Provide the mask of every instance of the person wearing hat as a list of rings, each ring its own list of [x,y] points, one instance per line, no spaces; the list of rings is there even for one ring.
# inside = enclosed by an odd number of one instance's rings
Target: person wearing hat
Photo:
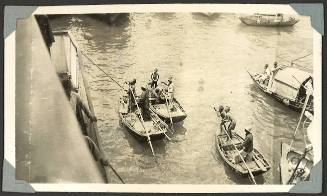
[[[263,84],[265,83],[268,78],[269,78],[271,74],[271,70],[269,68],[268,64],[265,64],[264,69],[264,71],[261,75],[259,79],[259,82]]]
[[[154,69],[154,71],[151,75],[151,87],[154,88],[155,88],[159,85],[157,83],[159,79],[158,69],[156,69],[158,68]]]
[[[172,77],[169,77],[168,79],[168,83],[163,82],[161,82],[167,86],[165,91],[167,92],[166,97],[167,95],[168,105],[170,106],[170,110],[173,111],[174,108],[172,102],[173,104],[174,94],[174,86],[173,82]]]
[[[251,127],[247,127],[246,129],[245,127],[245,139],[243,143],[240,145],[236,147],[239,149],[243,149],[240,152],[241,155],[246,162],[248,162],[252,160],[253,156],[253,140],[252,129]],[[235,164],[236,163],[238,163],[242,161],[238,154],[234,157]]]
[[[275,60],[274,64],[274,68],[271,70],[271,74],[269,76],[268,90],[267,88],[268,92],[271,92],[272,86],[272,84],[274,77],[279,69],[281,69],[281,67],[279,67],[277,62]]]
[[[127,84],[128,84],[129,87],[127,93],[128,93],[129,101],[129,112],[133,112],[133,111],[135,107],[135,101],[134,96],[136,96],[135,86],[136,84],[136,79],[133,79],[133,80],[125,82]]]

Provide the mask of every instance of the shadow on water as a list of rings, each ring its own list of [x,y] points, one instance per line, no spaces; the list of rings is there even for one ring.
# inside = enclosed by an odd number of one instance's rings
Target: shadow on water
[[[164,21],[168,21],[176,18],[176,14],[175,13],[163,12],[156,12],[158,13],[154,13],[152,14],[153,18],[159,19]]]
[[[215,22],[219,20],[220,14],[218,13],[210,13],[209,15],[205,13],[197,12],[196,13],[192,13],[192,18],[205,24],[210,24]]]

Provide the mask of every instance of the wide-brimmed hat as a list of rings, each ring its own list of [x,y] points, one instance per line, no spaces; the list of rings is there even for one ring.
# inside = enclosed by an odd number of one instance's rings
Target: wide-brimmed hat
[[[246,128],[245,126],[245,131],[251,133],[252,133],[253,130],[252,127],[248,126]]]

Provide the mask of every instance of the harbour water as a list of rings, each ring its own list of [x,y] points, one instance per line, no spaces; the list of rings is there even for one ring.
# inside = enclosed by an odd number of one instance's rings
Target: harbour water
[[[251,184],[249,179],[239,177],[225,165],[215,146],[215,133],[218,128],[218,121],[212,106],[229,105],[233,116],[237,122],[236,130],[239,134],[244,135],[243,127],[250,124],[253,128],[254,144],[268,160],[272,167],[270,171],[255,178],[258,184],[280,184],[278,165],[280,160],[280,142],[290,142],[300,114],[288,108],[260,91],[248,75],[247,70],[262,72],[264,64],[272,65],[275,60],[281,63],[282,59],[292,60],[312,52],[312,31],[309,18],[300,16],[300,22],[294,26],[280,28],[247,26],[241,23],[236,14],[217,14],[210,17],[195,13],[131,13],[127,19],[112,27],[101,21],[82,15],[56,17],[51,22],[53,30],[70,30],[82,50],[97,62],[101,68],[122,84],[125,80],[137,79],[137,92],[140,93],[140,87],[146,84],[154,68],[158,68],[161,82],[170,76],[174,78],[176,97],[188,114],[184,122],[175,126],[175,134],[170,134],[172,141],[165,140],[152,142],[157,157],[155,162],[148,144],[139,142],[125,128],[120,126],[117,110],[120,88],[90,62],[85,57],[86,70],[101,137],[101,142],[107,157],[126,183],[181,184]],[[312,56],[296,62],[312,73]],[[302,135],[298,133],[295,146],[303,150]],[[110,183],[120,183],[113,175]]]

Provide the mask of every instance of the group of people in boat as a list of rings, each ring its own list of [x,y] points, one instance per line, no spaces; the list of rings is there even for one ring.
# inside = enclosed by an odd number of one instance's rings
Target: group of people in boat
[[[149,81],[146,85],[141,87],[142,92],[140,96],[136,96],[136,79],[129,81],[124,83],[128,85],[127,95],[128,97],[128,113],[133,112],[139,108],[141,111],[142,116],[145,120],[149,119],[150,105],[153,104],[160,104],[164,103],[167,104],[170,111],[174,111],[174,106],[173,102],[174,98],[174,87],[173,78],[171,77],[168,78],[167,82],[162,81],[163,86],[158,86],[158,82],[160,77],[158,71],[158,69],[154,69],[152,73]]]
[[[242,158],[237,154],[234,158],[233,163],[238,163],[242,161],[242,159],[246,161],[247,162],[251,161],[253,157],[253,140],[252,129],[251,127],[247,127],[244,129],[245,133],[245,139],[243,143],[235,147],[240,150],[240,154]],[[235,129],[236,125],[236,121],[232,116],[230,112],[230,107],[228,106],[223,107],[225,106],[220,105],[218,108],[214,108],[221,119],[220,123],[223,129],[226,131],[224,134],[228,135],[227,140],[233,140],[233,132]]]
[[[270,92],[271,92],[272,82],[274,77],[278,70],[282,69],[282,67],[278,65],[277,61],[276,63],[275,61],[272,69],[270,69],[268,64],[265,64],[263,73],[261,74],[259,78],[259,82],[264,85],[267,86],[267,91]]]

